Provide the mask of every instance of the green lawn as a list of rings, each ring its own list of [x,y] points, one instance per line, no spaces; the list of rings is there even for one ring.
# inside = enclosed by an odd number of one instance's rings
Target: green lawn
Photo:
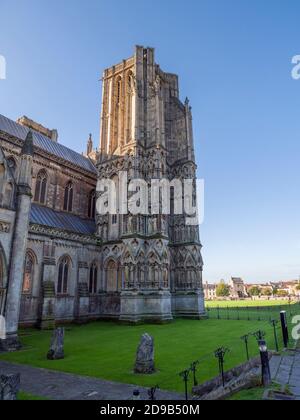
[[[262,387],[258,387],[250,389],[247,390],[243,390],[233,395],[232,397],[228,398],[228,400],[243,401],[251,400],[254,401],[262,400],[266,389]],[[273,382],[268,388],[269,389],[276,391],[280,391],[282,387],[278,384]]]
[[[22,392],[20,392],[17,399],[21,401],[33,400],[37,401],[35,400],[42,400],[44,401],[49,399],[47,399],[42,397],[34,396],[33,395]]]
[[[238,393],[229,398],[228,400],[235,401],[250,401],[248,400],[255,401],[259,401],[263,399],[263,397],[265,390],[264,388],[252,388],[254,389],[245,390],[241,391]]]
[[[270,321],[271,319],[275,319],[279,320],[280,315],[280,311],[285,310],[290,320],[294,315],[300,315],[300,306],[299,302],[295,303],[296,302],[291,303],[278,301],[213,301],[211,302],[207,302],[206,307],[209,318],[216,319],[237,320]]]
[[[219,306],[222,307],[252,307],[271,306],[284,306],[288,305],[288,301],[286,300],[253,300],[245,300],[231,301],[221,300],[218,300],[214,301],[206,301],[206,307],[214,308]]]
[[[226,370],[240,363],[245,361],[245,349],[240,337],[247,333],[262,329],[266,331],[270,349],[274,348],[272,330],[268,322],[205,320],[207,321],[178,320],[173,323],[164,325],[128,326],[120,325],[116,323],[102,322],[92,323],[85,326],[71,326],[66,328],[65,352],[66,360],[49,362],[46,358],[51,333],[37,330],[25,330],[22,334],[23,350],[19,352],[1,355],[0,359],[38,367],[73,373],[144,386],[153,386],[157,384],[162,388],[183,392],[183,383],[177,374],[188,367],[193,360],[201,359],[198,376],[199,382],[203,382],[217,375],[217,362],[212,353],[217,348],[221,346],[229,347],[231,351],[226,357]],[[154,375],[144,376],[134,375],[133,370],[136,350],[140,337],[146,331],[155,338],[156,363],[157,371]],[[257,355],[258,351],[255,339],[251,337],[250,348],[251,355]]]

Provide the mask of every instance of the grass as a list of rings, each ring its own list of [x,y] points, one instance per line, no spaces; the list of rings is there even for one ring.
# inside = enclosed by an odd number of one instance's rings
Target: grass
[[[295,315],[300,313],[300,303],[286,303],[283,306],[281,301],[254,301],[213,301],[211,302],[207,302],[207,311],[209,318],[233,320],[247,320],[268,321],[272,319],[276,319],[279,320],[279,315],[280,311],[285,310],[290,320]]]
[[[60,361],[47,361],[46,356],[50,342],[51,332],[32,330],[23,331],[22,340],[24,347],[20,352],[0,355],[0,359],[12,362],[61,371],[143,386],[153,386],[157,384],[163,389],[183,392],[183,383],[178,373],[189,367],[193,360],[201,359],[198,374],[198,382],[202,383],[218,374],[218,365],[212,351],[221,346],[226,346],[232,351],[227,355],[225,368],[229,369],[245,361],[245,349],[240,337],[245,334],[260,329],[265,329],[270,348],[272,348],[273,338],[271,326],[265,322],[208,320],[204,321],[179,320],[167,325],[126,326],[115,323],[103,322],[92,323],[84,326],[71,326],[66,328],[65,351],[65,359]],[[133,370],[136,350],[141,336],[146,331],[155,338],[155,359],[157,371],[154,375],[134,375]],[[253,356],[258,354],[257,344],[254,338],[250,339],[250,352]]]
[[[250,389],[241,391],[233,395],[232,397],[228,398],[228,400],[237,401],[248,401],[246,400],[258,401],[263,399],[264,393],[266,389],[262,387],[258,387]],[[281,390],[281,386],[277,383],[273,382],[269,388],[275,391],[279,391]]]
[[[221,307],[255,307],[276,306],[284,306],[288,305],[288,304],[287,300],[252,300],[241,300],[235,301],[218,300],[214,301],[206,301],[206,307],[212,308]]]
[[[229,398],[228,399],[228,400],[235,401],[250,401],[248,400],[257,401],[262,400],[265,389],[261,387],[257,388],[255,388],[247,390],[243,390]]]
[[[37,401],[40,400],[44,401],[49,399],[37,396],[34,396],[30,394],[22,392],[21,391],[18,395],[18,400],[22,401],[33,400]]]

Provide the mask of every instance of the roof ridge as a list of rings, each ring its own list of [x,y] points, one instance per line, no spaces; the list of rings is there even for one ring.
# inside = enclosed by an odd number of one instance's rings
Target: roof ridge
[[[62,158],[67,161],[76,165],[90,172],[96,173],[96,168],[92,161],[87,157],[72,149],[65,145],[60,143],[56,143],[52,140],[46,136],[34,130],[30,130],[28,127],[24,126],[9,118],[0,113],[0,130],[1,130],[23,141],[24,141],[29,131],[32,131],[34,138],[34,146],[47,152],[55,156]],[[70,156],[64,156],[63,150],[64,151]],[[57,152],[61,151],[61,153]]]

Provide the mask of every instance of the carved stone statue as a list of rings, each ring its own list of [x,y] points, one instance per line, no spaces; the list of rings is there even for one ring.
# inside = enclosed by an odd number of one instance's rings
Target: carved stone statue
[[[155,372],[154,359],[154,339],[150,335],[146,333],[142,337],[137,351],[135,369],[135,373],[140,374],[151,374]]]
[[[151,219],[151,233],[157,233],[157,218],[155,217]]]
[[[132,233],[133,231],[133,220],[132,215],[129,215],[128,218],[128,222],[127,227],[128,233]]]
[[[17,400],[17,395],[19,391],[20,387],[20,374],[14,374],[12,375],[1,375],[0,378],[0,400],[5,401],[10,400],[8,401]]]
[[[163,233],[168,233],[168,229],[167,222],[165,219],[165,218],[162,217],[161,220],[161,229]]]
[[[65,332],[64,328],[56,328],[58,329],[54,330],[51,342],[50,349],[47,355],[47,359],[50,360],[57,360],[64,359],[64,340]]]

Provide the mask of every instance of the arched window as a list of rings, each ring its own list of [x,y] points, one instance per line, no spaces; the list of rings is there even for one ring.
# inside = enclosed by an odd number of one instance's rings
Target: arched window
[[[118,273],[117,264],[112,260],[111,260],[108,265],[107,268],[107,292],[116,292],[118,287]]]
[[[92,294],[96,294],[97,292],[97,276],[98,272],[96,263],[95,263],[90,267],[89,280],[89,293]]]
[[[111,147],[111,153],[114,153],[120,142],[121,126],[121,108],[122,86],[122,79],[119,75],[115,83],[115,102],[114,123],[114,130],[112,142]]]
[[[117,81],[117,105],[120,105],[121,100],[122,84],[122,80],[120,76]]]
[[[88,217],[93,219],[95,218],[96,200],[96,194],[95,190],[92,190],[89,195],[88,202]]]
[[[10,169],[12,175],[14,176],[16,171],[16,167],[17,167],[16,161],[13,157],[9,157],[7,160],[8,166]]]
[[[46,171],[42,170],[38,173],[37,177],[34,201],[41,204],[45,204],[46,199],[47,179],[47,175]]]
[[[65,188],[64,197],[64,210],[70,212],[72,212],[73,206],[73,185],[71,181],[69,182],[68,182]]]
[[[70,260],[67,256],[62,259],[61,260],[59,264],[58,276],[57,289],[57,294],[67,294],[68,290],[68,283],[70,264]]]
[[[23,278],[23,285],[22,292],[25,294],[31,293],[33,281],[34,273],[34,269],[35,259],[32,253],[27,251],[25,261],[25,266]]]
[[[134,77],[132,72],[130,71],[127,76],[127,92],[126,97],[127,105],[126,103],[127,111],[127,142],[130,142],[134,137],[134,120],[135,122],[134,115],[133,115],[135,111],[134,100],[135,93],[134,90]]]
[[[7,183],[4,193],[3,202],[4,205],[8,207],[11,207],[13,199],[13,185],[10,181],[9,183]]]

